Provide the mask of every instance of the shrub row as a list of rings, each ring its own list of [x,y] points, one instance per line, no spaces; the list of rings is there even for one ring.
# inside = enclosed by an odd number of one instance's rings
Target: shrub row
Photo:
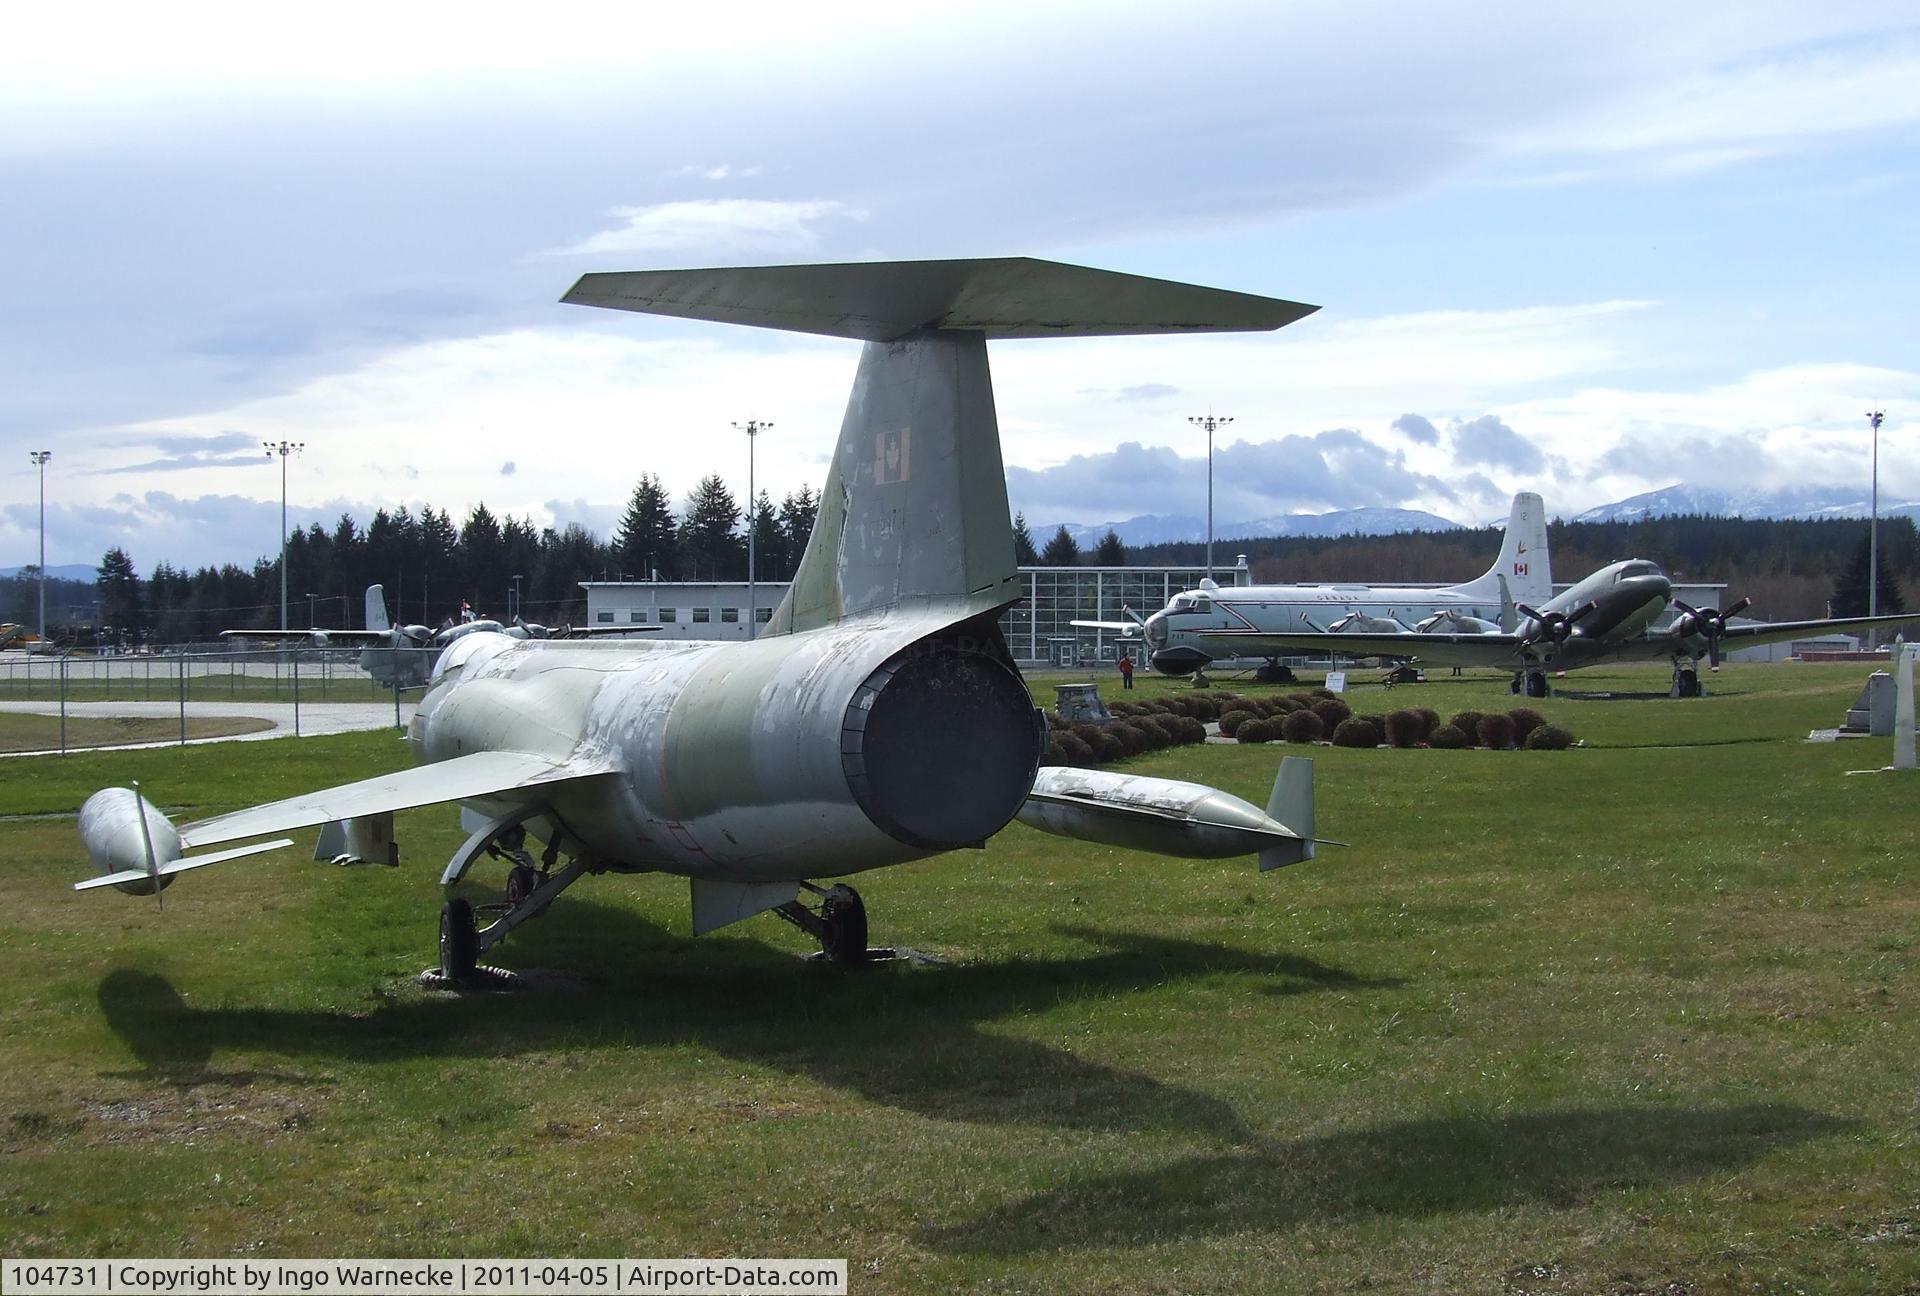
[[[1399,709],[1380,716],[1355,714],[1339,698],[1291,695],[1248,704],[1241,698],[1220,719],[1222,733],[1253,744],[1281,740],[1296,743],[1312,743],[1327,740],[1342,747],[1410,747],[1560,750],[1575,741],[1569,731],[1547,724],[1539,712],[1523,707],[1504,712],[1462,712],[1445,721],[1432,709]]]

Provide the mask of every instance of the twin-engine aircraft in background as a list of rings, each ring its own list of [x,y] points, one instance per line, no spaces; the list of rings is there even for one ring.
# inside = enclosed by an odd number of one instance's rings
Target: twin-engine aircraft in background
[[[1204,629],[1195,633],[1222,645],[1226,655],[1336,651],[1349,656],[1382,656],[1430,664],[1503,668],[1515,671],[1513,689],[1538,698],[1549,694],[1547,671],[1564,671],[1612,660],[1670,660],[1673,668],[1672,697],[1700,696],[1698,664],[1703,657],[1717,670],[1724,649],[1788,641],[1820,634],[1903,624],[1920,618],[1900,615],[1732,625],[1730,620],[1752,603],[1744,598],[1725,609],[1697,609],[1674,600],[1670,580],[1655,563],[1643,559],[1615,562],[1539,605],[1518,605],[1518,628],[1459,633],[1437,628],[1426,631],[1278,634],[1229,629]],[[1668,624],[1654,625],[1671,604],[1681,610]]]
[[[1516,628],[1520,603],[1545,603],[1553,591],[1544,504],[1540,495],[1525,491],[1514,496],[1500,550],[1492,566],[1476,580],[1449,586],[1391,586],[1358,584],[1292,584],[1220,586],[1210,581],[1173,597],[1164,609],[1138,622],[1073,621],[1072,625],[1140,633],[1152,668],[1167,675],[1188,675],[1227,658],[1281,655],[1261,650],[1262,636],[1300,634],[1495,632]]]
[[[572,303],[861,339],[864,345],[815,527],[791,586],[759,638],[748,641],[553,641],[468,625],[440,651],[408,736],[419,766],[176,828],[134,789],[105,789],[83,806],[79,832],[101,876],[80,884],[154,894],[186,868],[288,844],[282,839],[194,856],[184,853],[323,824],[319,854],[395,863],[394,811],[455,801],[471,834],[442,873],[449,888],[483,855],[508,861],[507,902],[483,931],[466,899],[450,895],[441,912],[441,965],[452,977],[471,973],[477,956],[585,874],[663,872],[689,877],[696,933],[771,910],[813,934],[832,958],[857,961],[867,954],[867,913],[853,888],[817,882],[979,845],[1017,817],[1048,833],[1192,858],[1256,854],[1263,870],[1313,857],[1312,765],[1287,759],[1265,808],[1202,785],[1083,769],[1039,769],[1046,727],[999,631],[1000,613],[1021,597],[987,357],[988,339],[1277,329],[1312,312],[1313,306],[1023,258],[588,274],[564,298]]]
[[[288,631],[251,629],[221,631],[223,639],[281,642],[301,638],[318,648],[363,644],[358,661],[360,668],[385,687],[406,689],[424,686],[430,681],[432,667],[439,654],[456,639],[472,633],[499,633],[515,639],[566,639],[604,635],[622,636],[657,631],[659,627],[628,626],[550,627],[516,618],[509,624],[490,619],[448,623],[437,630],[421,624],[392,625],[385,605],[383,585],[374,584],[365,589],[365,629],[320,628]]]

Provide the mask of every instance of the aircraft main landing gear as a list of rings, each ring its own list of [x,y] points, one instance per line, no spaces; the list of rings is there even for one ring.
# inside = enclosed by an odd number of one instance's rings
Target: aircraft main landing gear
[[[1669,696],[1673,698],[1691,698],[1703,696],[1697,670],[1693,663],[1676,660]]]
[[[861,963],[882,952],[868,948],[868,921],[863,901],[856,890],[843,884],[824,889],[809,883],[801,883],[802,887],[822,899],[818,911],[810,909],[798,899],[774,908],[775,914],[812,935],[819,941],[825,958],[835,963]]]
[[[1545,672],[1538,670],[1525,670],[1517,673],[1510,685],[1510,692],[1517,695],[1522,693],[1526,696],[1534,698],[1544,698],[1550,695],[1549,685]]]
[[[440,919],[439,942],[440,974],[449,980],[457,982],[468,980],[474,975],[477,966],[478,944],[473,908],[465,898],[453,898],[443,904]]]

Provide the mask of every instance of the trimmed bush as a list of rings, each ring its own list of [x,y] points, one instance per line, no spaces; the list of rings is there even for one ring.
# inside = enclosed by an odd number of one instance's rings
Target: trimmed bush
[[[1427,741],[1430,747],[1438,749],[1464,749],[1470,746],[1465,733],[1456,725],[1449,723],[1438,726],[1428,736]]]
[[[1330,730],[1353,714],[1348,704],[1335,697],[1330,696],[1314,702],[1311,709],[1320,718],[1324,727]]]
[[[1242,743],[1264,743],[1272,740],[1275,735],[1272,722],[1264,719],[1251,719],[1238,727],[1235,736],[1236,740]]]
[[[1098,746],[1092,748],[1103,763],[1122,759],[1130,754],[1127,744],[1115,730],[1122,726],[1115,725],[1102,728],[1098,735]]]
[[[1441,718],[1438,712],[1430,708],[1419,708],[1418,713],[1422,720],[1422,741],[1427,740],[1435,729],[1441,726]]]
[[[1207,737],[1206,725],[1200,720],[1192,717],[1185,717],[1181,725],[1181,740],[1186,743],[1204,743]]]
[[[1128,722],[1130,728],[1134,729],[1144,750],[1156,750],[1169,744],[1164,730],[1144,717],[1138,717]]]
[[[1066,752],[1056,738],[1050,738],[1041,763],[1048,766],[1064,766],[1070,763]]]
[[[1096,763],[1091,748],[1088,743],[1076,734],[1071,732],[1062,732],[1057,735],[1056,742],[1066,755],[1066,763],[1078,767],[1090,767]]]
[[[1383,730],[1386,743],[1394,748],[1412,748],[1426,739],[1427,727],[1424,718],[1417,710],[1401,709],[1390,712],[1386,715]]]
[[[1466,739],[1466,746],[1472,746],[1477,742],[1479,726],[1482,713],[1469,710],[1455,714],[1447,723],[1458,730]]]
[[[1513,722],[1514,726],[1515,743],[1523,745],[1531,732],[1546,723],[1545,718],[1538,711],[1525,707],[1515,707],[1507,713]]]
[[[1302,696],[1309,700],[1316,699],[1335,699],[1337,695],[1327,688],[1322,686],[1310,690]]]
[[[1259,718],[1251,711],[1244,709],[1235,709],[1225,712],[1219,719],[1220,730],[1223,735],[1230,737],[1234,736],[1238,726],[1246,721]]]
[[[1319,741],[1325,732],[1325,724],[1313,710],[1301,709],[1289,713],[1279,722],[1281,735],[1290,743],[1311,743]]]
[[[1491,750],[1508,750],[1514,746],[1515,726],[1510,716],[1500,711],[1482,715],[1479,723],[1478,734],[1481,744]]]
[[[1574,737],[1569,731],[1550,724],[1544,724],[1535,728],[1528,734],[1525,745],[1528,750],[1562,750],[1568,748],[1574,742]]]
[[[1350,717],[1340,722],[1334,729],[1331,740],[1334,746],[1370,749],[1379,746],[1380,732],[1371,721],[1362,717]]]

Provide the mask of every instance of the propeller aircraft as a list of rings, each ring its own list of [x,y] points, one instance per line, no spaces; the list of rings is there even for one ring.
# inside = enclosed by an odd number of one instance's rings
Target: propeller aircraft
[[[1670,660],[1673,668],[1672,697],[1700,696],[1698,663],[1703,657],[1717,671],[1726,646],[1749,646],[1788,641],[1823,633],[1901,624],[1920,618],[1899,615],[1731,625],[1729,620],[1752,604],[1744,597],[1726,609],[1697,609],[1673,599],[1671,581],[1652,561],[1633,559],[1610,564],[1537,607],[1518,603],[1519,624],[1511,630],[1487,629],[1451,630],[1438,622],[1387,633],[1270,634],[1230,630],[1200,630],[1195,633],[1232,646],[1233,652],[1338,652],[1353,656],[1382,656],[1430,664],[1508,668],[1515,672],[1513,691],[1540,698],[1548,695],[1547,670],[1564,671],[1612,660]],[[1664,627],[1655,624],[1671,604],[1681,613]]]

